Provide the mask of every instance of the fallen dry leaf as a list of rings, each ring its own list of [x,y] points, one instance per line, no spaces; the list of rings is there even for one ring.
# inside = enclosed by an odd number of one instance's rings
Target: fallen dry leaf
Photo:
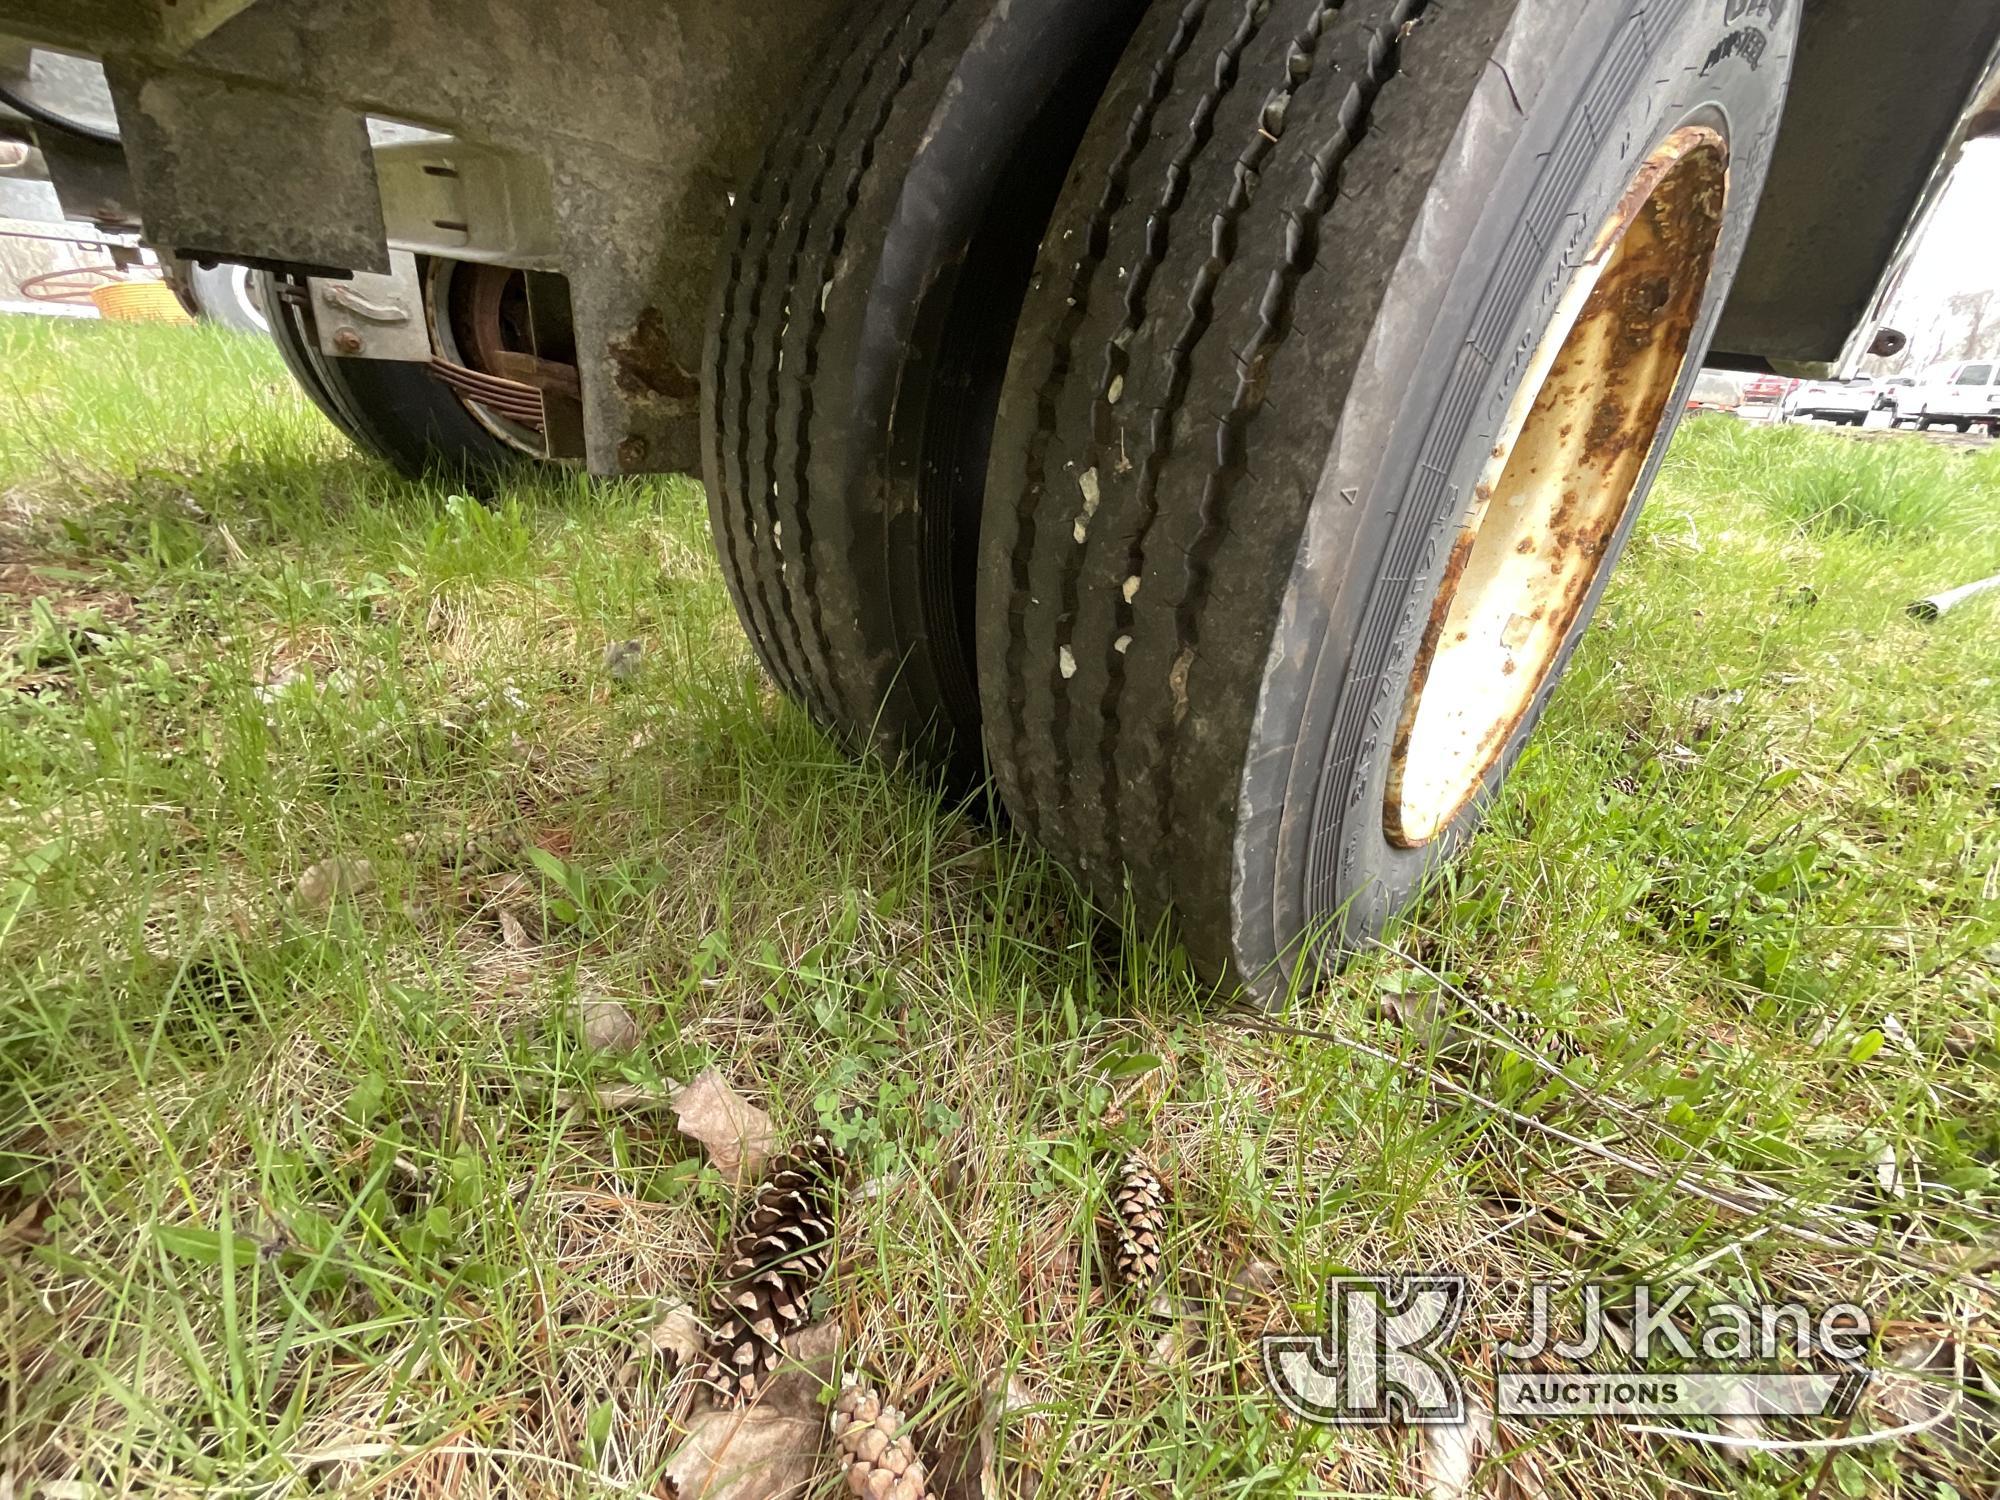
[[[685,1362],[693,1359],[699,1355],[706,1341],[706,1331],[690,1305],[685,1299],[674,1299],[646,1331],[646,1346],[652,1353],[668,1353]]]
[[[1237,1266],[1222,1293],[1225,1304],[1238,1310],[1255,1303],[1270,1302],[1283,1291],[1285,1284],[1283,1268],[1274,1263],[1260,1258],[1248,1257]]]
[[[1727,1461],[1740,1466],[1749,1465],[1752,1453],[1752,1445],[1764,1438],[1764,1425],[1761,1417],[1743,1413],[1737,1413],[1718,1418],[1716,1426],[1719,1433],[1735,1441],[1716,1445],[1720,1453]]]
[[[643,1038],[642,1030],[626,1008],[616,1000],[601,996],[578,997],[573,1008],[574,1020],[586,1046],[594,1050],[631,1051]]]
[[[519,951],[528,949],[534,946],[520,917],[510,909],[503,907],[498,910],[497,917],[503,944],[508,949]]]
[[[1949,1338],[1920,1337],[1883,1348],[1882,1367],[1868,1385],[1868,1398],[1895,1426],[1939,1423],[1961,1397],[1952,1370],[1953,1352]]]
[[[773,1410],[766,1402],[744,1410],[722,1409],[702,1413],[690,1422],[685,1440],[663,1473],[678,1500],[772,1500],[805,1494],[820,1469],[819,1444],[825,1423],[817,1412],[801,1413]]]
[[[1150,1351],[1155,1364],[1166,1367],[1184,1364],[1199,1338],[1199,1328],[1193,1307],[1166,1291],[1160,1291],[1147,1307],[1148,1314],[1159,1322],[1151,1342]]]
[[[1018,1377],[1010,1377],[1004,1385],[989,1388],[978,1444],[983,1500],[1001,1500],[1004,1496],[1018,1500],[1032,1500],[1042,1485],[1042,1475],[1038,1470],[1020,1461],[1017,1451],[1011,1464],[1007,1461],[1008,1451],[1004,1439],[1003,1429],[1010,1418],[1035,1404],[1032,1395]]]
[[[618,1383],[629,1386],[645,1363],[654,1358],[669,1358],[684,1368],[699,1357],[705,1345],[707,1332],[690,1303],[684,1299],[674,1298],[664,1305],[655,1319],[639,1336],[635,1349],[619,1372]]]
[[[334,856],[314,863],[300,876],[295,889],[295,898],[300,905],[312,909],[325,909],[340,897],[352,897],[372,889],[377,881],[373,867],[368,860]]]
[[[681,1133],[703,1145],[716,1168],[726,1176],[748,1176],[756,1174],[778,1147],[778,1135],[769,1116],[739,1095],[716,1068],[710,1066],[687,1083],[674,1095],[673,1106]]]
[[[1883,1346],[1881,1361],[1867,1388],[1867,1401],[1891,1425],[1921,1427],[1921,1433],[1900,1439],[1903,1444],[1921,1443],[1941,1453],[1968,1473],[1991,1474],[1994,1456],[2000,1455],[2000,1393],[1975,1363],[1966,1358],[1955,1337],[1924,1335]]]
[[[663,1473],[678,1500],[777,1500],[805,1494],[822,1471],[821,1447],[826,1423],[819,1396],[833,1384],[838,1368],[840,1326],[831,1321],[801,1330],[782,1344],[788,1360],[766,1386],[763,1396],[746,1408],[706,1410],[689,1421],[683,1441]]]
[[[1494,1441],[1494,1422],[1491,1410],[1475,1395],[1466,1394],[1464,1420],[1458,1424],[1425,1426],[1419,1429],[1420,1448],[1426,1495],[1432,1500],[1466,1500],[1473,1494],[1472,1478],[1479,1461]]]

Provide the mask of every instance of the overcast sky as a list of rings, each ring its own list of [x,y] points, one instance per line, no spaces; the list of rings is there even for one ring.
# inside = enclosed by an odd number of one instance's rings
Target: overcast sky
[[[1912,282],[1921,280],[1923,292],[1932,295],[2000,288],[2000,137],[1969,143],[1931,232],[1913,268]]]

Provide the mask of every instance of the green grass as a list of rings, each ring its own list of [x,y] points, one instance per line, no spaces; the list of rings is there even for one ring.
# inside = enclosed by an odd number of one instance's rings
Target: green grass
[[[734,624],[693,482],[525,482],[487,503],[402,481],[355,455],[294,392],[269,348],[222,333],[0,319],[0,1362],[0,1475],[20,1493],[658,1494],[694,1389],[668,1358],[619,1371],[661,1305],[702,1297],[737,1195],[659,1110],[596,1102],[607,1084],[656,1091],[713,1064],[793,1137],[835,1131],[869,1184],[844,1210],[839,1270],[819,1304],[937,1441],[1012,1377],[1024,1395],[1006,1442],[1060,1496],[1419,1493],[1412,1434],[1302,1429],[1283,1419],[1257,1374],[1256,1334],[1317,1323],[1318,1277],[1335,1268],[1459,1266],[1479,1289],[1457,1355],[1521,1319],[1529,1277],[1694,1280],[1704,1293],[1858,1300],[1882,1323],[1966,1323],[1966,1356],[1993,1369],[1993,1273],[2000,1148],[2000,597],[1923,626],[1902,612],[1915,596],[2000,571],[2000,454],[1702,421],[1680,439],[1620,577],[1491,826],[1383,950],[1277,1019],[1391,1053],[1233,1025],[1163,938],[1119,933],[1034,853],[880,766],[855,765],[762,681]],[[1730,1458],[1597,1422],[1505,1430],[1549,1495],[1979,1493],[1994,1470],[1936,1443]],[[1148,1152],[1174,1191],[1164,1317],[1104,1294],[1095,1236],[1112,1152]],[[1502,1113],[1433,1081],[1467,1076],[1380,1012],[1435,987],[1522,1006],[1578,1054],[1558,1076],[1488,1036],[1469,1079]],[[617,998],[644,1030],[631,1051],[586,1049],[572,1021],[578,996]],[[317,908],[294,888],[323,860],[368,861],[369,888]],[[1886,1150],[1922,1187],[1886,1206],[1867,1187]],[[1775,1193],[1769,1211],[1720,1210],[1690,1183]],[[613,681],[606,646],[643,641],[637,676]],[[1248,1259],[1276,1266],[1275,1292],[1231,1290]]]

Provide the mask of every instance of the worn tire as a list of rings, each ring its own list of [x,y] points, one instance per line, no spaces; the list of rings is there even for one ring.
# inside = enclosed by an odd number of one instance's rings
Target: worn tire
[[[1187,948],[1204,969],[1266,993],[1375,935],[1430,869],[1463,841],[1528,735],[1588,618],[1699,368],[1694,356],[1651,378],[1672,385],[1618,489],[1630,497],[1588,553],[1603,558],[1538,664],[1539,684],[1448,822],[1416,844],[1390,838],[1387,782],[1418,660],[1476,492],[1532,358],[1640,162],[1663,140],[1726,138],[1728,196],[1699,199],[1720,227],[1712,274],[1659,331],[1704,349],[1741,251],[1775,137],[1799,7],[1717,0],[1531,0],[1442,6],[1417,0],[1164,0],[1144,21],[1079,150],[1023,311],[993,443],[979,574],[978,651],[989,755],[1007,807],[1114,911],[1127,901],[1147,923],[1172,910]]]
[[[255,273],[258,297],[269,318],[269,331],[288,369],[314,404],[356,446],[412,478],[441,474],[488,481],[535,464],[482,427],[453,393],[418,363],[336,357],[323,354],[302,297],[287,294],[291,279],[260,270]]]
[[[988,438],[1018,310],[1066,164],[1144,0],[1075,6],[1064,0],[882,0],[849,26],[808,80],[732,211],[710,315],[703,397],[704,468],[719,556],[741,620],[773,681],[846,743],[936,771],[963,790],[983,777],[973,645],[973,574]]]

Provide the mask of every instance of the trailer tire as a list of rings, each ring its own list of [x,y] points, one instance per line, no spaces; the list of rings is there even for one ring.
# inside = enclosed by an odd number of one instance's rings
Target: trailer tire
[[[1006,806],[1108,906],[1150,923],[1170,912],[1199,967],[1268,996],[1371,938],[1468,834],[1527,737],[1591,612],[1690,389],[1740,253],[1776,135],[1798,7],[1759,6],[1728,24],[1721,3],[1553,0],[1450,6],[1405,0],[1174,0],[1153,7],[1101,101],[1047,235],[1001,400],[985,497],[977,645],[989,756]],[[1542,583],[1505,553],[1551,564]],[[1580,473],[1573,495],[1536,476]]]
[[[211,265],[192,264],[185,272],[188,289],[198,317],[242,333],[266,334],[270,331],[268,319],[264,313],[260,287],[252,270],[226,261]]]
[[[883,0],[848,27],[804,86],[732,210],[710,316],[703,387],[704,468],[718,553],[742,623],[771,679],[842,741],[936,773],[961,791],[983,780],[972,634],[973,575],[988,440],[1020,301],[1070,155],[1144,0],[1081,5],[1055,0]]]

